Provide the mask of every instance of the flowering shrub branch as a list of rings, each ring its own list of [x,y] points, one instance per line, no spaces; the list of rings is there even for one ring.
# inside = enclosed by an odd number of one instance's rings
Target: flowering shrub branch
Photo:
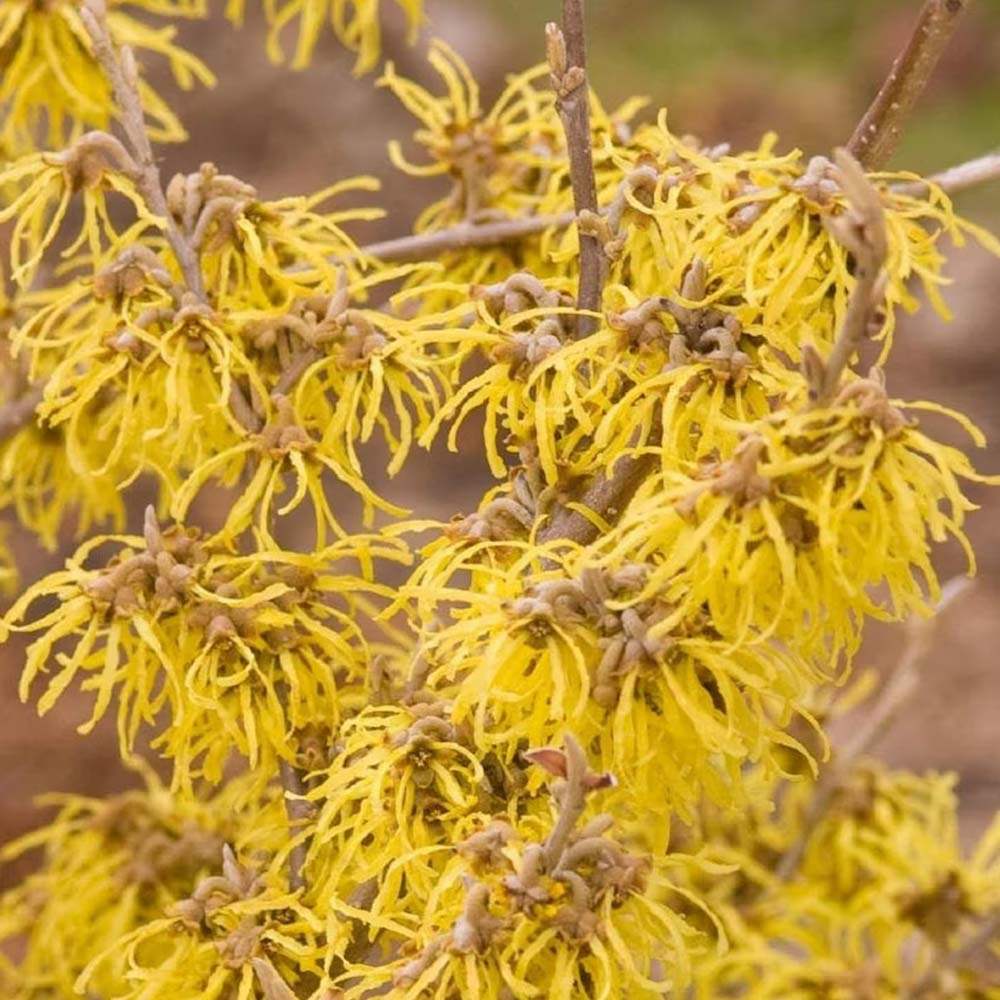
[[[2,850],[5,859],[42,847],[42,867],[0,898],[0,942],[18,942],[18,957],[0,961],[0,992],[17,1000],[90,996],[121,1000],[306,1000],[722,997],[977,995],[991,989],[982,958],[995,950],[1000,891],[1000,821],[968,852],[959,838],[952,776],[891,771],[868,756],[907,696],[931,631],[922,625],[852,740],[831,755],[827,725],[868,698],[865,672],[849,685],[865,622],[928,619],[955,593],[935,575],[934,546],[953,538],[975,564],[965,530],[967,484],[996,483],[916,421],[927,412],[954,420],[980,446],[983,434],[960,413],[890,396],[883,366],[918,295],[946,317],[943,241],[970,238],[1000,254],[996,238],[954,213],[946,191],[996,175],[990,157],[934,179],[871,171],[845,150],[807,160],[769,138],[743,152],[676,134],[638,98],[608,110],[586,83],[582,1],[564,0],[562,26],[547,28],[547,62],[513,75],[490,105],[460,55],[439,41],[427,53],[438,86],[417,85],[388,64],[379,80],[417,120],[410,147],[394,141],[388,155],[405,174],[450,182],[407,237],[366,246],[354,233],[380,209],[339,207],[343,193],[376,191],[372,178],[350,178],[313,194],[265,200],[254,185],[209,163],[161,184],[152,142],[178,138],[179,124],[141,74],[136,53],[166,55],[181,84],[207,78],[201,64],[160,33],[101,0],[36,5],[0,0],[13,60],[18,91],[3,125],[14,155],[0,167],[0,220],[12,222],[0,333],[0,500],[50,548],[74,520],[80,544],[62,568],[20,588],[12,555],[0,547],[0,579],[15,595],[0,635],[29,634],[19,693],[45,713],[76,688],[92,702],[83,734],[109,715],[140,788],[105,801],[59,796],[54,822]],[[466,423],[479,421],[483,458],[495,481],[476,508],[446,521],[419,520],[372,486],[370,442],[379,442],[391,477],[421,448],[456,447]],[[353,0],[264,4],[270,55],[281,61],[285,27],[297,37],[292,66],[308,63],[327,20],[366,70],[376,61],[383,4]],[[914,99],[944,33],[910,47],[892,84]],[[157,495],[133,534],[121,495],[140,477]],[[206,531],[194,515],[207,488],[226,496],[221,526]],[[148,15],[202,17],[200,3],[140,3]],[[903,121],[892,108],[869,135],[872,158]],[[33,60],[53,86],[47,112],[24,64]],[[136,756],[147,740],[169,779]],[[398,2],[414,25],[422,5]]]

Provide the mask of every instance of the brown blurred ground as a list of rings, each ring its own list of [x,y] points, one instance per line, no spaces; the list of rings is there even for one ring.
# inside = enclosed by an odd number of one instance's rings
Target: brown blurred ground
[[[238,33],[219,20],[185,27],[183,35],[222,80],[214,91],[182,95],[176,104],[193,137],[189,145],[165,151],[164,171],[191,170],[207,159],[257,185],[265,197],[308,192],[347,175],[369,172],[383,178],[389,219],[358,235],[361,240],[402,233],[433,189],[394,175],[384,156],[385,140],[408,132],[410,122],[390,95],[350,76],[351,59],[330,39],[319,48],[313,70],[298,75],[266,63],[257,22]],[[879,13],[862,32],[839,26],[849,43],[839,59],[844,72],[831,74],[820,58],[788,69],[790,86],[769,52],[737,39],[729,56],[686,66],[650,59],[666,26],[664,9],[683,11],[686,4],[595,2],[594,81],[611,105],[634,89],[652,91],[655,105],[669,102],[674,129],[701,133],[706,139],[753,142],[764,129],[777,128],[785,143],[818,152],[843,139],[870,96],[906,27],[905,4],[864,2]],[[921,697],[899,723],[883,748],[893,762],[917,768],[954,768],[961,776],[967,835],[980,828],[1000,803],[1000,757],[996,723],[1000,702],[1000,491],[975,488],[972,494],[984,505],[969,527],[982,566],[976,589],[940,624]],[[979,423],[994,444],[976,459],[981,469],[1000,471],[1000,350],[994,311],[1000,263],[973,247],[954,253],[950,270],[957,282],[949,297],[959,319],[945,327],[926,312],[904,320],[889,374],[894,395],[928,397],[963,410]],[[31,797],[53,789],[103,794],[129,783],[117,760],[110,724],[84,739],[74,729],[88,714],[88,701],[69,695],[42,721],[16,698],[23,646],[15,642],[0,649],[0,843],[38,821]],[[912,146],[906,165],[932,169],[997,145],[996,117],[976,123],[985,75],[1000,64],[996,16],[984,14],[962,32],[922,113],[923,120],[942,123]],[[431,5],[435,29],[463,52],[483,82],[486,98],[495,93],[505,71],[536,61],[541,53],[541,25],[557,5],[516,0],[442,0]],[[425,516],[443,516],[472,507],[485,481],[471,434],[466,455],[412,461],[390,493]],[[751,6],[765,17],[772,45],[779,49],[782,30],[801,33],[802,21],[833,5],[772,0]],[[1000,185],[960,201],[977,221],[997,231],[1000,214]],[[902,639],[898,629],[874,629],[861,663],[890,664]],[[27,580],[57,566],[61,557],[40,553],[29,538],[16,540]],[[417,53],[404,47],[398,30],[390,30],[386,48],[406,73],[425,74]],[[960,571],[961,557],[952,545],[940,552],[942,576]],[[965,110],[967,123],[956,137],[950,124],[956,108]],[[698,6],[719,8],[721,31],[729,0],[713,0]]]

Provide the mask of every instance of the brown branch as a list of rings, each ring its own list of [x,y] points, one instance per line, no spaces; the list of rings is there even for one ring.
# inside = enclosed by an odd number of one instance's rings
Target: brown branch
[[[597,474],[579,499],[579,503],[587,507],[606,522],[614,523],[631,501],[641,484],[652,471],[656,462],[656,455],[643,455],[636,457],[623,457],[616,462],[610,475]],[[598,537],[600,530],[597,524],[577,510],[562,506],[555,510],[548,522],[538,535],[539,541],[544,542],[565,539],[584,545],[590,544]]]
[[[848,303],[847,313],[830,354],[824,364],[812,351],[803,353],[807,372],[811,369],[810,392],[814,405],[821,406],[828,404],[839,390],[843,374],[866,338],[877,324],[884,298],[884,264],[888,250],[884,209],[881,198],[849,151],[838,149],[834,153],[837,170],[837,178],[848,201],[848,210],[843,215],[829,219],[827,225],[835,237],[853,256],[855,284]]]
[[[304,800],[305,788],[301,775],[295,766],[289,761],[281,760],[279,764],[280,781],[285,793],[284,797],[286,813],[291,831],[295,833],[300,832],[302,826],[311,817],[311,809],[308,802]],[[288,859],[289,885],[292,891],[303,889],[306,885],[304,871],[309,846],[305,840],[300,840],[291,848]]]
[[[1000,179],[1000,149],[932,175],[925,179],[893,185],[891,189],[894,193],[918,197],[927,193],[929,184],[935,184],[948,194],[960,192],[978,185]]]
[[[495,246],[538,234],[550,228],[564,229],[577,219],[574,211],[559,214],[528,217],[481,224],[463,223],[443,229],[401,237],[362,246],[358,255],[372,257],[383,263],[413,262],[427,259],[450,251]],[[1000,179],[1000,152],[994,152],[934,174],[924,180],[892,185],[892,192],[918,196],[926,191],[928,181],[937,184],[948,194]]]
[[[939,60],[954,32],[961,16],[973,0],[926,0],[908,42],[895,61],[889,74],[875,98],[858,125],[848,144],[848,148],[867,170],[879,169],[889,160],[897,148],[904,126],[914,107],[927,87]]]
[[[95,57],[111,85],[119,113],[119,120],[132,149],[138,169],[137,185],[151,211],[164,220],[166,237],[175,255],[189,290],[201,300],[205,299],[202,275],[196,252],[181,232],[169,211],[146,125],[140,97],[138,71],[132,51],[127,45],[117,49],[108,30],[106,0],[85,0],[80,9],[80,16],[93,44]]]
[[[417,261],[453,250],[468,249],[499,245],[525,237],[538,234],[549,228],[567,228],[575,219],[575,212],[568,212],[556,215],[528,217],[481,224],[463,223],[445,229],[393,239],[361,247],[361,255],[377,258],[383,263]]]
[[[918,687],[920,666],[930,651],[935,627],[939,616],[972,585],[967,578],[957,578],[945,584],[933,617],[925,619],[914,618],[909,621],[906,642],[899,660],[867,716],[858,726],[818,782],[803,821],[803,829],[795,844],[783,855],[775,869],[776,877],[784,882],[791,879],[798,870],[813,832],[828,812],[832,801],[859,760],[870,752],[885,736]]]
[[[935,955],[932,965],[924,975],[903,993],[904,1000],[922,1000],[939,982],[940,974],[948,970],[960,969],[968,959],[972,958],[992,942],[1000,932],[1000,908],[986,915],[958,945],[950,951]]]
[[[136,183],[140,193],[153,214],[163,219],[165,236],[181,270],[187,289],[200,301],[206,301],[203,277],[197,251],[178,226],[169,209],[145,120],[140,94],[138,70],[132,50],[126,46],[116,47],[108,29],[106,0],[86,0],[79,9],[81,19],[93,45],[94,55],[111,85],[119,113],[119,120],[130,145],[137,167]],[[233,379],[230,392],[230,408],[237,421],[250,433],[259,431],[262,425],[239,384]]]
[[[579,240],[579,277],[577,303],[579,309],[594,312],[600,311],[604,275],[603,250],[596,235],[581,231],[579,220],[586,213],[595,215],[598,211],[596,184],[593,162],[586,63],[584,0],[562,0],[562,30],[553,22],[546,26],[546,46],[553,84],[557,93],[557,106],[565,135]],[[597,322],[593,316],[579,316],[576,335],[583,338],[593,332]]]

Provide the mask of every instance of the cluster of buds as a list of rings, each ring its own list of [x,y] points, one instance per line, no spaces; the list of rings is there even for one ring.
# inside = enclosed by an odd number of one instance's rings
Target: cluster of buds
[[[197,173],[187,175],[177,174],[170,181],[166,190],[167,207],[174,221],[197,251],[214,252],[235,240],[239,220],[251,206],[259,206],[257,190],[252,186],[233,176],[220,173],[213,163],[203,163]]]
[[[591,694],[601,707],[612,708],[617,701],[622,679],[629,672],[646,665],[660,662],[676,642],[670,635],[656,635],[654,626],[669,616],[673,608],[661,601],[647,600],[635,602],[624,608],[615,607],[623,598],[642,590],[647,578],[647,568],[639,564],[628,564],[615,569],[589,567],[583,570],[577,579],[550,579],[530,586],[522,597],[509,601],[507,612],[520,622],[532,642],[544,643],[555,625],[566,627],[583,624],[595,632],[602,655],[593,672]]]
[[[557,777],[551,792],[558,814],[546,840],[521,843],[515,828],[503,821],[494,821],[459,844],[456,850],[476,875],[467,879],[463,910],[450,929],[435,939],[396,972],[394,983],[398,988],[412,985],[441,953],[482,955],[519,920],[527,919],[554,930],[569,941],[582,942],[600,932],[600,911],[610,896],[613,906],[645,890],[649,859],[631,854],[607,835],[614,821],[609,815],[600,815],[581,825],[580,821],[591,793],[614,786],[613,776],[591,772],[582,749],[572,736],[566,736],[565,749],[543,748],[524,753],[525,759]]]
[[[165,530],[161,529],[152,506],[146,508],[144,528],[146,550],[117,559],[84,585],[84,589],[98,607],[107,607],[115,613],[127,616],[151,605],[166,611],[175,609],[188,592],[207,556],[199,531],[176,525]]]
[[[510,339],[493,347],[490,353],[490,361],[509,364],[511,377],[526,377],[539,364],[558,351],[572,335],[573,318],[570,313],[554,313],[540,320],[536,316],[526,320],[511,331]],[[482,301],[491,317],[498,322],[529,310],[556,310],[573,306],[573,300],[565,294],[546,287],[539,279],[529,272],[519,272],[496,284],[472,287],[472,294],[475,299]]]
[[[669,354],[668,369],[681,368],[695,361],[704,361],[711,365],[717,377],[738,387],[745,383],[751,359],[739,346],[743,329],[738,317],[712,306],[686,306],[665,296],[654,296],[627,310],[609,316],[609,324],[624,335],[629,346],[641,350],[666,346]],[[697,302],[705,297],[708,284],[707,267],[701,259],[696,258],[686,270],[680,291],[682,299]],[[677,332],[671,333],[662,317],[663,313],[673,317]]]

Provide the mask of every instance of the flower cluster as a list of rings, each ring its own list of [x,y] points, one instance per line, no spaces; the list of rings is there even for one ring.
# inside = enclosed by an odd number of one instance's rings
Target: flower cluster
[[[950,417],[983,445],[969,420],[932,403],[892,398],[882,369],[921,290],[943,316],[944,239],[1000,243],[956,214],[940,185],[864,168],[846,151],[806,160],[769,137],[742,153],[671,133],[664,113],[643,120],[641,99],[605,111],[557,30],[549,29],[550,64],[513,76],[491,106],[458,53],[436,41],[428,54],[444,97],[387,68],[381,80],[417,118],[416,155],[392,143],[389,158],[408,175],[447,178],[452,188],[419,216],[413,237],[365,248],[359,237],[379,209],[339,207],[378,190],[365,176],[276,201],[210,163],[161,183],[150,139],[178,138],[181,126],[139,73],[137,56],[165,54],[182,86],[209,77],[199,63],[117,4],[0,0],[4,163],[0,164],[0,223],[11,223],[0,313],[0,503],[51,548],[74,512],[80,545],[62,568],[27,586],[2,618],[2,637],[30,635],[19,692],[43,713],[76,688],[94,703],[82,733],[113,715],[124,761],[148,744],[173,775],[106,803],[63,797],[56,820],[5,853],[44,847],[42,869],[0,900],[0,942],[19,940],[20,958],[0,963],[0,990],[18,1000],[65,1000],[79,993],[122,1000],[293,1000],[603,998],[993,996],[984,957],[995,944],[1000,892],[997,825],[970,858],[960,852],[950,777],[897,774],[830,746],[824,725],[864,692],[839,694],[868,621],[929,616],[942,599],[932,549],[951,538],[974,560],[964,529],[967,483],[995,483],[916,419]],[[413,519],[373,482],[371,456],[381,448],[391,477],[421,448],[464,445],[467,425],[481,425],[484,461],[495,481],[475,510],[446,522]],[[265,0],[271,56],[280,61],[286,28],[298,32],[292,66],[308,63],[328,19],[366,71],[378,60],[379,0]],[[154,500],[131,534],[127,488],[138,483]],[[133,4],[158,16],[202,16],[198,3]],[[593,183],[592,209],[581,209],[581,164]],[[853,369],[860,353],[879,356],[866,376]],[[422,4],[397,0],[413,27]],[[12,558],[3,554],[0,582],[14,582]]]

